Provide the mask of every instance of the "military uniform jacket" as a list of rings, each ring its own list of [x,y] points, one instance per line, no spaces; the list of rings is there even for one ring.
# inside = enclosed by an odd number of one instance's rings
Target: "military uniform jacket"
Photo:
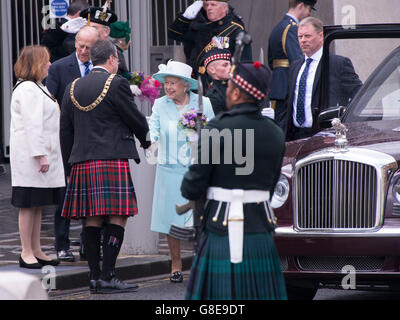
[[[138,109],[134,102],[134,97],[130,90],[128,81],[119,75],[115,75],[104,98],[93,110],[86,112],[79,109],[72,101],[70,92],[72,84],[67,87],[61,108],[60,131],[60,139],[63,159],[67,174],[69,174],[69,165],[90,160],[127,159],[134,159],[138,164],[140,160],[132,133],[136,136],[144,148],[150,147],[151,142],[146,140],[149,129],[146,118]],[[80,79],[75,83],[74,96],[81,107],[91,106],[101,94],[105,92],[105,84],[110,75],[105,69],[95,67],[89,75]]]
[[[226,111],[226,97],[227,81],[225,80],[213,80],[213,81],[210,87],[207,92],[206,96],[210,99],[213,109],[215,115],[217,115],[222,112]]]
[[[185,49],[185,54],[187,54],[187,62],[193,69],[195,75],[204,74],[205,70],[203,62],[203,55],[212,48],[211,41],[214,36],[225,42],[232,55],[234,54],[236,42],[236,38],[239,33],[245,29],[244,25],[238,17],[230,10],[228,14],[221,20],[213,22],[208,21],[204,16],[205,12],[201,10],[201,14],[196,20],[192,21],[185,18],[181,13],[174,22],[168,29],[169,30],[168,35],[170,38],[184,43],[184,45],[189,47]],[[252,53],[251,46],[249,45],[244,48],[241,60],[252,60]],[[190,51],[190,57],[188,55]]]
[[[261,115],[260,108],[253,104],[242,104],[234,106],[232,110],[221,113],[208,123],[205,129],[215,129],[220,132],[226,128],[234,137],[235,131],[238,136],[234,144],[239,145],[242,141],[242,146],[239,154],[246,155],[246,145],[254,143],[253,151],[247,156],[251,159],[247,163],[235,158],[232,146],[224,141],[230,141],[224,138],[217,140],[200,138],[199,147],[199,159],[202,159],[202,148],[208,143],[209,148],[207,157],[208,163],[203,162],[190,166],[189,170],[185,175],[181,187],[182,196],[190,200],[196,200],[205,195],[209,187],[218,187],[228,189],[261,190],[271,191],[271,195],[280,176],[282,161],[285,149],[285,140],[282,130],[270,119]],[[263,203],[244,204],[244,232],[263,232],[273,230],[273,226],[268,221]],[[221,234],[227,234],[227,227],[223,225],[226,203],[222,205],[216,223],[213,219],[218,209],[219,202],[211,200],[207,206],[205,212],[204,221],[207,229]],[[213,147],[220,151],[220,162],[213,160]],[[246,136],[246,132],[254,132],[254,139]],[[224,156],[224,147],[230,148],[228,153]],[[236,171],[241,168],[244,172]]]
[[[296,60],[302,58],[303,54],[300,48],[298,40],[298,26],[294,19],[287,15],[285,15],[281,21],[276,25],[272,31],[269,39],[268,58],[269,65],[272,71],[273,69],[272,80],[272,85],[270,95],[270,99],[275,100],[283,100],[286,98],[288,90],[288,70],[291,63]]]

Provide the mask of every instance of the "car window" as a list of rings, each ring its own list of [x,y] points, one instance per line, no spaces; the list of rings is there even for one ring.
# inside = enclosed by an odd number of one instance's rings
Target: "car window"
[[[373,121],[378,120],[395,120],[400,119],[400,46],[391,52],[375,70],[369,77],[364,86],[350,104],[344,118],[345,122]]]

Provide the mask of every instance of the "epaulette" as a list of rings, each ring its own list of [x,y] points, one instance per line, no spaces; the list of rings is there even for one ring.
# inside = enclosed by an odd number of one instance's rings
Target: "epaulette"
[[[236,25],[237,26],[243,30],[244,30],[244,26],[236,22],[232,21],[231,22],[232,25]]]
[[[290,23],[286,26],[282,35],[282,48],[285,55],[286,56],[287,56],[286,45],[286,41],[287,35],[291,26],[297,26],[297,23],[292,19],[290,19]]]

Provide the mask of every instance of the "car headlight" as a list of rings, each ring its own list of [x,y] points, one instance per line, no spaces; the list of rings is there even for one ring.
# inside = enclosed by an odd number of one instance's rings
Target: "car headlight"
[[[275,209],[280,207],[285,203],[288,198],[290,189],[289,182],[286,176],[282,174],[281,174],[278,182],[275,188],[273,197],[272,198],[271,203],[271,207]]]
[[[400,179],[398,180],[397,181],[395,185],[394,183],[392,190],[393,190],[393,194],[398,203],[400,203]]]

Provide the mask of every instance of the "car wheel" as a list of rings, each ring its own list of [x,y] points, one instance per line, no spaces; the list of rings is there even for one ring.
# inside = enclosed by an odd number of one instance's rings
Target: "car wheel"
[[[288,298],[288,300],[312,300],[315,296],[318,290],[318,288],[297,287],[291,285],[287,285],[286,287]]]

